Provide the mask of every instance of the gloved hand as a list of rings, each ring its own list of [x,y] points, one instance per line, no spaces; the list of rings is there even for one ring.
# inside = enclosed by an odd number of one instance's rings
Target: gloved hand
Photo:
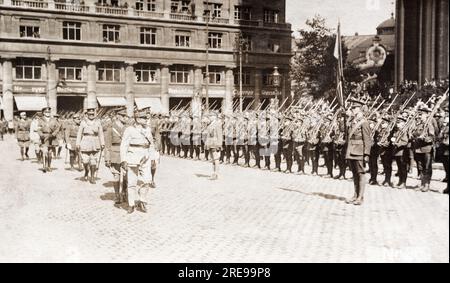
[[[112,167],[111,166],[111,161],[105,161],[105,166],[108,168]]]
[[[128,168],[128,163],[125,161],[124,160],[121,164],[122,168],[125,170],[129,169]]]

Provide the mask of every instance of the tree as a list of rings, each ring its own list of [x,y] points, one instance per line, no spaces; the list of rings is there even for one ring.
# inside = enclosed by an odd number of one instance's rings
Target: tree
[[[291,68],[291,78],[298,83],[294,90],[297,95],[306,92],[316,98],[325,96],[327,93],[331,93],[336,87],[336,75],[337,61],[334,55],[336,36],[329,27],[326,26],[326,20],[319,15],[317,15],[312,19],[306,21],[308,28],[299,30],[300,34],[300,38],[296,42],[298,50],[293,60]],[[353,78],[357,77],[354,68],[346,64],[344,68],[344,75],[348,74]],[[343,44],[342,51],[344,56],[343,61],[346,62],[347,54],[347,48]]]

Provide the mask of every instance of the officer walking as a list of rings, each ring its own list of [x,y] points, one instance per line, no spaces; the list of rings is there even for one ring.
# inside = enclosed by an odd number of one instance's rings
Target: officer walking
[[[76,142],[79,129],[81,121],[80,116],[79,114],[74,114],[72,118],[73,120],[72,122],[68,124],[65,130],[65,133],[66,147],[69,152],[69,159],[71,170],[75,170],[75,163],[79,164],[78,165],[78,170],[80,171],[82,170],[81,166],[80,153],[77,149]]]
[[[28,151],[29,151],[30,141],[30,126],[31,122],[27,119],[26,114],[25,112],[21,112],[20,115],[20,119],[17,121],[15,131],[16,139],[17,139],[21,154],[21,160],[24,161],[25,157],[28,161],[29,160]]]
[[[128,213],[130,214],[134,212],[136,208],[142,212],[147,213],[148,195],[152,183],[151,168],[151,149],[154,142],[150,126],[149,126],[147,113],[136,111],[134,117],[134,124],[128,127],[124,132],[120,147],[120,159],[122,162],[122,168],[127,172],[128,188]],[[138,180],[143,183],[139,185]]]
[[[101,157],[100,151],[103,151],[105,144],[103,128],[100,120],[96,118],[95,108],[88,108],[87,111],[87,119],[83,120],[80,124],[79,130],[77,134],[77,140],[76,144],[77,148],[81,153],[82,160],[85,171],[83,180],[88,181],[92,184],[96,184],[96,174],[97,166]],[[89,171],[90,173],[90,179],[89,176]]]
[[[43,171],[44,173],[52,171],[51,165],[52,159],[52,152],[54,152],[57,145],[58,147],[58,142],[57,137],[60,130],[60,125],[55,119],[51,117],[51,108],[49,107],[42,108],[43,118],[39,120],[38,125],[38,133],[41,139],[41,150],[43,158]]]

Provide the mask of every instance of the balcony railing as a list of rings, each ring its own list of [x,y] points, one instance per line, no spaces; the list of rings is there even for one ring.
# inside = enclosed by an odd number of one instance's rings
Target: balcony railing
[[[63,11],[76,12],[80,12],[85,13],[89,12],[89,7],[87,6],[75,4],[57,3],[55,3],[55,9]]]
[[[192,15],[188,14],[171,13],[170,15],[170,19],[182,21],[195,21],[196,19],[196,17]]]
[[[135,15],[141,17],[158,18],[162,18],[164,17],[164,13],[160,12],[147,11],[141,10],[135,10]]]
[[[113,7],[97,6],[95,8],[95,12],[100,14],[117,15],[127,15],[128,13],[128,9],[124,8]]]
[[[225,24],[229,24],[229,19],[221,18],[209,18],[209,22],[214,23]],[[206,18],[205,16],[205,20],[208,20],[207,16]]]
[[[48,4],[47,2],[39,1],[30,1],[16,0],[12,0],[11,2],[12,6],[22,7],[33,8],[48,8]]]
[[[269,22],[265,22],[263,23],[264,27],[281,28],[286,29],[291,28],[291,25],[286,23],[277,23]]]
[[[236,24],[244,26],[257,26],[255,27],[259,26],[259,21],[251,20],[240,20],[236,19],[235,22]]]

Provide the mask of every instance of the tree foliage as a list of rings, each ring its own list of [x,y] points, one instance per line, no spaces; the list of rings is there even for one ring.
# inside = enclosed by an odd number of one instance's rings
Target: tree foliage
[[[326,96],[336,89],[336,77],[337,61],[334,55],[334,51],[336,39],[336,35],[333,30],[326,26],[326,20],[319,15],[317,15],[312,19],[306,21],[308,28],[299,30],[301,36],[296,42],[298,50],[292,63],[291,69],[292,71],[291,76],[298,84],[294,91],[298,94],[308,93],[316,98]],[[349,77],[353,80],[358,78],[358,74],[352,66],[345,65],[344,75]],[[347,49],[343,43],[342,49],[343,55],[343,61],[346,62],[347,56]]]

